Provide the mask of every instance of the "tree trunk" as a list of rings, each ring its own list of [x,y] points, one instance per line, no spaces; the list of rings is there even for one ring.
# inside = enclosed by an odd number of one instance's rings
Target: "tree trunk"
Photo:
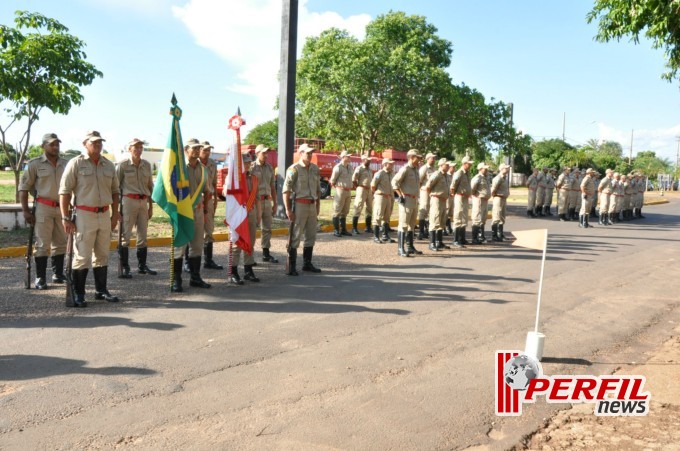
[[[19,203],[20,199],[19,198],[19,189],[18,191],[19,186],[20,174],[21,170],[18,166],[15,171],[13,168],[13,170],[15,178],[15,202]]]

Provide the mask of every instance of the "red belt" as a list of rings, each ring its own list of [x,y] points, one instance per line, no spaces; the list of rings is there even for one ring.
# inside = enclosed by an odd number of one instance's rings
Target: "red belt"
[[[315,204],[317,200],[313,199],[296,199],[295,201],[296,203],[307,204]]]
[[[358,188],[360,187],[366,189],[370,188],[370,186],[358,185],[357,189]]]
[[[79,205],[77,205],[76,208],[82,210],[97,213],[103,213],[108,211],[109,210],[109,206],[98,207],[94,207]]]
[[[378,195],[389,198],[392,195],[388,194],[385,194],[376,192],[375,194]]]
[[[37,197],[35,200],[39,203],[50,206],[51,207],[59,207],[59,202],[54,201],[46,199],[40,198],[42,197]]]
[[[124,194],[124,197],[141,200],[147,199],[148,197],[147,195],[139,194]]]
[[[468,198],[471,196],[467,194],[461,194],[457,193],[454,195],[463,197]]]
[[[347,188],[341,187],[336,186],[335,189],[338,190],[344,190],[348,191],[347,190],[351,191],[351,188]]]
[[[527,188],[530,190],[534,191],[537,189],[535,188]]]
[[[413,198],[413,199],[417,199],[417,196],[404,193],[403,195],[406,197]]]
[[[430,194],[430,197],[433,197],[438,198],[442,200],[448,200],[449,197],[447,196],[443,196],[432,194]]]
[[[260,200],[269,200],[273,197],[269,195],[261,195],[260,198]]]

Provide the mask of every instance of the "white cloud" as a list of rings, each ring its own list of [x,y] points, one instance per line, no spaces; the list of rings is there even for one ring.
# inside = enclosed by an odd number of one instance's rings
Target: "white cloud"
[[[169,6],[177,0],[79,0],[83,3],[90,7],[93,2],[100,7],[110,9],[135,11],[147,15],[154,15],[161,14],[165,11],[167,11]]]
[[[676,159],[677,147],[677,137],[680,136],[680,124],[666,128],[646,129],[637,129],[633,130],[633,154],[642,151],[650,150],[655,152],[657,156],[664,158],[668,158],[674,163]],[[599,135],[599,139],[615,141],[620,143],[624,150],[624,155],[628,155],[631,141],[631,130],[622,130],[603,123],[598,123]]]
[[[281,0],[246,0],[236,1],[210,0],[190,0],[183,6],[172,6],[173,14],[186,26],[193,36],[197,44],[213,51],[236,69],[236,79],[226,85],[226,89],[254,97],[256,109],[251,115],[251,125],[273,118],[274,114],[272,110],[278,95],[278,74],[280,63],[281,15]],[[321,31],[333,27],[345,29],[359,38],[363,38],[366,26],[372,18],[366,14],[356,15],[345,18],[335,12],[329,11],[320,13],[310,12],[307,8],[307,0],[301,0],[299,4],[298,29],[298,55],[307,37],[318,35]]]

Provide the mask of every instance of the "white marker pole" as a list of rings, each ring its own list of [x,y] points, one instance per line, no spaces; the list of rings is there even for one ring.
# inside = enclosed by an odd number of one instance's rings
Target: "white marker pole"
[[[545,230],[544,245],[539,283],[538,298],[536,314],[535,328],[533,332],[528,332],[525,347],[525,354],[534,357],[540,361],[542,358],[544,345],[545,335],[538,332],[538,327],[539,321],[543,279],[547,249],[548,229]]]

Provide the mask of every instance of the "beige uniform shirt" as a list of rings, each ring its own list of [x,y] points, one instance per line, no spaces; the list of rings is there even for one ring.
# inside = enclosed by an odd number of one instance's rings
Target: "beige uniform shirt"
[[[352,178],[352,182],[356,183],[357,187],[361,187],[368,188],[370,185],[372,177],[372,171],[368,168],[363,165],[359,165],[354,171]]]
[[[203,194],[210,194],[211,187],[208,186],[207,179],[207,170],[198,160],[196,165],[192,166],[187,160],[187,176],[189,183],[190,194],[192,195],[196,192],[203,177],[205,178],[206,182],[203,187]]]
[[[633,187],[629,181],[627,179],[626,182],[623,183],[624,189],[624,195],[629,196],[633,193]]]
[[[508,197],[510,192],[509,184],[507,177],[500,173],[494,177],[492,182],[491,191],[492,195],[502,197]]]
[[[19,191],[27,191],[30,193],[35,190],[38,197],[57,202],[59,202],[59,185],[68,161],[62,158],[58,158],[56,166],[53,166],[44,154],[30,160],[27,165],[27,169],[22,174],[19,185]]]
[[[388,195],[393,192],[392,187],[392,173],[387,172],[385,169],[381,169],[380,171],[376,172],[371,182],[371,187],[375,189],[376,194]]]
[[[530,189],[534,190],[537,188],[538,184],[538,177],[532,174],[528,179],[527,182],[527,187]]]
[[[427,182],[428,182],[430,177],[436,172],[439,172],[434,168],[436,167],[432,166],[426,164],[422,166],[421,166],[419,170],[419,179],[420,185],[424,187]]]
[[[539,171],[539,172],[536,178],[537,179],[537,183],[539,187],[544,188],[546,187],[546,174],[543,172]]]
[[[595,193],[595,187],[593,178],[590,175],[586,175],[583,179],[580,185],[582,191],[585,191],[585,194],[589,197],[593,196]]]
[[[636,184],[637,188],[637,193],[640,194],[644,193],[645,191],[645,185],[646,183],[644,179],[640,179],[642,180],[638,180]]]
[[[479,173],[471,180],[471,191],[472,195],[476,196],[483,199],[488,199],[490,196],[490,191],[488,182],[488,178]]]
[[[317,165],[310,163],[309,167],[305,167],[301,161],[290,166],[286,173],[286,176],[283,187],[283,193],[293,192],[297,199],[319,199],[321,194],[320,185],[320,173]]]
[[[407,195],[413,198],[417,198],[420,186],[418,169],[409,163],[402,167],[392,180],[392,186],[394,190],[401,190],[404,195]]]
[[[153,189],[152,171],[151,164],[142,158],[138,166],[133,163],[131,157],[119,163],[116,167],[116,171],[120,189],[123,195],[130,194],[136,194],[150,196]]]
[[[352,189],[353,186],[352,181],[352,176],[351,169],[349,165],[344,165],[340,163],[333,168],[331,177],[330,181],[331,185],[346,189]]]
[[[555,180],[552,175],[553,174],[547,174],[546,177],[546,188],[549,189],[554,189],[555,187]]]
[[[205,182],[208,194],[215,194],[217,185],[217,166],[216,162],[209,157],[207,161],[204,165],[199,158],[199,162],[203,165],[206,170],[206,178]]]
[[[449,196],[449,186],[447,183],[447,178],[446,174],[441,171],[437,170],[431,174],[426,183],[425,187],[430,190],[430,194],[442,199],[446,200]]]
[[[270,164],[266,161],[262,165],[259,161],[255,161],[251,166],[251,172],[258,178],[258,196],[272,196],[272,186],[275,182],[275,177],[274,170]]]
[[[458,195],[469,196],[471,193],[471,188],[470,183],[469,172],[464,172],[466,171],[462,168],[455,172],[451,184],[450,188],[454,194]]]
[[[571,183],[569,179],[570,176],[565,173],[561,173],[558,177],[556,185],[557,188],[562,191],[568,191],[570,188],[570,183]]]
[[[612,183],[613,179],[609,177],[606,177],[602,178],[598,186],[598,191],[605,194],[610,194],[611,192]]]
[[[96,166],[89,155],[85,154],[72,158],[66,166],[60,185],[59,194],[71,195],[75,204],[90,207],[102,207],[111,205],[113,201],[112,195],[119,194],[119,184],[114,163],[101,155]]]

